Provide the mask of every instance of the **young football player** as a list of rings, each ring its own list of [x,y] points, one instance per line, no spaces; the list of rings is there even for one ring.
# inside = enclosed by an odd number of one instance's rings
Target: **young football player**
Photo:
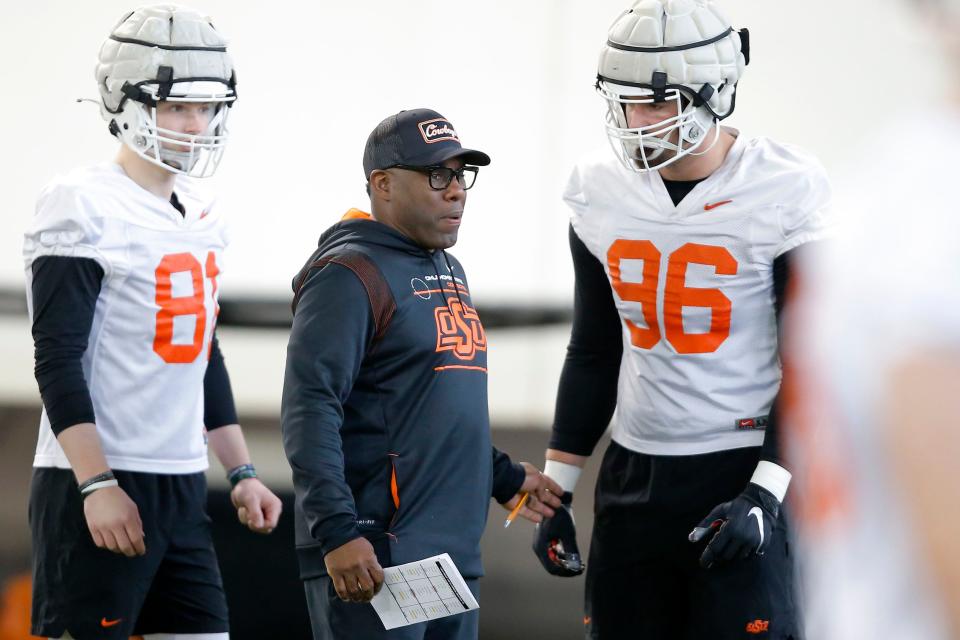
[[[35,345],[36,373],[43,405],[30,499],[30,522],[34,545],[32,634],[54,638],[128,638],[132,633],[152,638],[227,639],[227,609],[206,510],[207,441],[228,472],[239,520],[256,532],[269,533],[276,525],[282,503],[256,477],[237,418],[228,377],[215,335],[223,251],[227,242],[223,213],[186,177],[212,175],[227,141],[226,120],[236,95],[234,69],[224,40],[205,16],[183,7],[143,7],[125,15],[102,46],[95,74],[109,131],[122,143],[114,161],[76,170],[51,182],[43,191],[24,243],[28,301]]]
[[[899,147],[888,142],[903,132],[903,114],[891,114],[889,129],[876,131],[879,145],[862,151],[858,174],[839,198],[837,210],[844,215],[835,241],[827,243],[814,267],[801,271],[799,303],[791,311],[790,363],[795,369],[786,435],[797,480],[794,495],[798,499],[809,637],[826,640],[943,640],[960,637],[960,567],[955,536],[960,520],[953,506],[960,502],[957,461],[960,456],[960,222],[951,185],[956,179],[954,156],[960,141],[960,97],[955,92],[951,102],[909,111],[911,139],[924,140],[923,150],[904,162]],[[910,0],[933,26],[930,35],[939,37],[946,78],[955,78],[960,68],[960,0]]]
[[[607,105],[606,129],[614,152],[584,158],[572,172],[563,198],[572,209],[570,239],[575,271],[574,325],[558,392],[557,409],[544,472],[564,486],[566,507],[537,528],[533,548],[549,573],[570,576],[583,572],[570,505],[578,476],[616,409],[611,445],[604,456],[596,489],[595,520],[586,577],[585,625],[589,638],[741,638],[753,633],[776,638],[800,638],[784,501],[791,475],[782,462],[776,436],[781,372],[778,349],[778,320],[792,261],[803,246],[825,236],[829,189],[823,169],[813,157],[798,148],[719,125],[734,111],[737,85],[749,60],[748,33],[735,30],[710,0],[640,0],[615,19],[600,55],[596,89]]]

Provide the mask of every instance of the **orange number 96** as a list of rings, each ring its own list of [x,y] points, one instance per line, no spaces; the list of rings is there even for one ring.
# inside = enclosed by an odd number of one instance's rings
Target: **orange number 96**
[[[686,287],[686,268],[690,263],[713,266],[717,275],[735,275],[739,265],[726,248],[688,242],[669,255],[664,292],[664,331],[667,340],[678,353],[688,354],[713,352],[729,337],[732,307],[731,302],[719,289],[710,289]],[[649,350],[661,340],[661,330],[657,318],[657,290],[661,265],[661,253],[649,240],[615,240],[608,251],[607,257],[612,286],[622,300],[639,303],[646,327],[641,327],[625,317],[633,346]],[[683,326],[682,307],[702,307],[711,309],[711,329],[705,333],[686,333]],[[624,282],[621,277],[620,261],[626,259],[643,259],[643,269],[641,282]]]

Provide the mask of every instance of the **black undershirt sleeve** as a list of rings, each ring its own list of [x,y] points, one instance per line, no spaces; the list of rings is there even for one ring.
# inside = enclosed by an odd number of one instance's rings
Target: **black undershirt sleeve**
[[[781,319],[793,258],[791,250],[775,258],[773,269],[774,295],[774,306],[778,330],[778,345],[782,345],[782,323]],[[779,391],[771,406],[765,431],[764,440],[761,451],[761,460],[772,462],[779,465],[784,466],[782,453],[780,449],[779,439],[780,403],[781,394]],[[781,388],[784,383],[781,379]]]
[[[609,281],[601,263],[588,250],[570,226],[569,237],[575,276],[574,309],[573,325],[559,384],[553,429],[549,448],[579,455],[589,456],[608,425],[616,407],[618,378],[622,352],[621,324]]]
[[[210,355],[204,379],[204,425],[208,431],[227,425],[238,424],[238,418],[229,378],[216,333],[213,334]]]
[[[778,329],[778,343],[781,347],[781,357],[782,359],[783,331],[784,325],[783,321],[784,311],[788,300],[790,281],[797,268],[798,261],[806,261],[808,252],[815,251],[816,243],[809,243],[795,248],[782,254],[775,259],[773,267],[774,305]],[[780,399],[782,394],[778,393],[771,407],[765,432],[765,437],[761,452],[761,460],[769,461],[785,467],[779,439]],[[781,379],[781,390],[785,381]]]
[[[35,346],[35,374],[42,400],[55,435],[76,424],[95,422],[94,409],[82,366],[82,357],[86,350],[104,272],[94,259],[57,256],[44,256],[33,261],[31,291],[33,311],[32,332]]]

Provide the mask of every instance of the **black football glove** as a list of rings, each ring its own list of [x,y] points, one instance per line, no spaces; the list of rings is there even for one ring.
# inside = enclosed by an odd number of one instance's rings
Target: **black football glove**
[[[582,574],[585,568],[582,562],[576,541],[576,534],[571,505],[572,501],[572,492],[565,492],[561,498],[561,506],[555,509],[555,515],[551,518],[546,518],[535,526],[533,545],[533,551],[549,574],[570,578]]]
[[[762,555],[772,536],[773,528],[778,516],[780,503],[773,494],[756,484],[750,483],[740,495],[731,501],[719,505],[712,510],[689,535],[690,542],[698,542],[713,534],[700,559],[701,566],[708,569],[715,564],[741,560],[753,555]]]

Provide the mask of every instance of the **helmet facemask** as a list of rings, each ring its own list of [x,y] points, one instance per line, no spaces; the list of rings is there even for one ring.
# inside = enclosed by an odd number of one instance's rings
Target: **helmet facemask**
[[[715,145],[719,137],[718,119],[707,109],[698,106],[678,88],[665,89],[659,100],[653,88],[629,87],[598,80],[597,91],[607,101],[606,128],[608,139],[613,149],[625,166],[639,172],[658,170],[672,164],[686,155],[696,156],[705,154]],[[627,111],[629,104],[651,104],[659,103],[667,105],[668,116],[656,123],[640,127],[629,127]]]
[[[229,94],[227,86],[208,82],[180,83],[191,87],[191,91],[177,95],[177,84],[166,98],[158,99],[156,85],[144,85],[140,88],[145,100],[127,99],[113,119],[120,140],[147,161],[170,171],[195,177],[208,177],[213,175],[225,150],[228,139],[227,121],[230,110],[229,105],[236,97]],[[210,103],[213,107],[213,112],[204,131],[198,134],[191,134],[160,127],[156,121],[159,102],[174,103]],[[198,92],[198,85],[207,85],[205,92]]]

